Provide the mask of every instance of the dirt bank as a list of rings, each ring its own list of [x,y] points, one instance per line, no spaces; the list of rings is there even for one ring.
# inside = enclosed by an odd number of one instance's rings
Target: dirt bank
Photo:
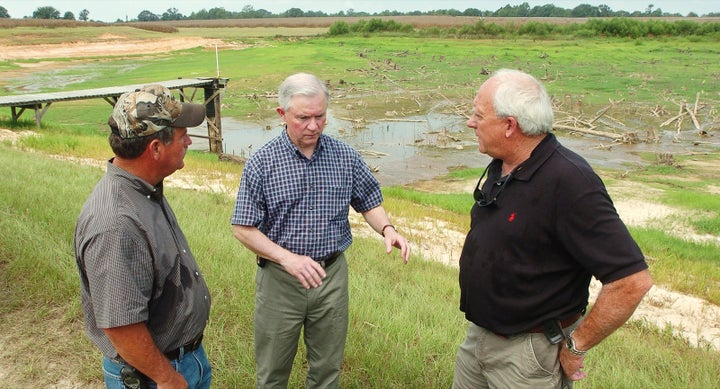
[[[225,44],[220,40],[192,37],[177,37],[147,40],[127,40],[120,36],[106,35],[92,42],[76,42],[60,44],[16,45],[6,45],[0,46],[0,60],[5,61],[35,59],[62,58],[76,58],[104,56],[138,55],[143,54],[164,53],[172,51],[201,47],[213,48],[217,45],[221,46]]]

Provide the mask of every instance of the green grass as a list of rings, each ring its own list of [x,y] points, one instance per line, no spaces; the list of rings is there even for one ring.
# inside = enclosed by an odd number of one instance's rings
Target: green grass
[[[240,49],[223,49],[219,51],[220,75],[231,79],[223,95],[223,116],[244,117],[251,112],[258,120],[274,116],[275,101],[249,97],[255,95],[274,94],[280,81],[288,74],[299,71],[311,71],[329,82],[337,99],[363,99],[368,106],[354,115],[366,117],[385,113],[390,96],[397,112],[416,112],[420,101],[426,111],[439,102],[469,106],[476,89],[485,77],[481,73],[482,69],[492,70],[502,67],[518,68],[545,79],[548,90],[560,101],[580,102],[590,112],[617,100],[656,104],[671,112],[677,112],[676,102],[695,100],[696,93],[700,93],[702,103],[713,104],[720,100],[712,91],[720,89],[720,79],[704,70],[711,68],[717,57],[717,43],[712,41],[690,42],[684,38],[644,39],[640,45],[634,40],[612,38],[579,40],[556,39],[543,41],[520,38],[507,40],[392,37],[350,37],[256,38],[251,47]],[[47,82],[41,91],[90,88],[151,82],[179,77],[212,77],[216,75],[215,50],[198,48],[171,53],[147,53],[129,58],[105,58],[89,65],[87,60],[65,59],[69,66],[52,72],[52,77],[74,82]],[[106,122],[107,102],[81,104],[55,103],[43,119],[54,126],[101,126]],[[16,93],[14,81],[6,80],[4,85],[10,93]],[[231,30],[218,29],[214,35],[230,37]],[[51,75],[36,71],[32,77],[36,79]],[[617,109],[630,109],[633,105],[627,104]],[[334,104],[338,110],[345,104]]]
[[[0,188],[0,268],[0,287],[2,291],[0,326],[27,325],[23,348],[29,351],[39,344],[50,344],[63,355],[67,364],[85,366],[96,364],[97,352],[85,338],[77,295],[78,281],[73,255],[72,242],[74,223],[84,200],[102,174],[100,169],[52,159],[41,154],[24,152],[0,144],[0,171],[5,182]],[[350,330],[342,376],[344,388],[368,388],[448,387],[452,379],[455,352],[464,335],[466,322],[458,308],[457,270],[414,256],[409,265],[403,265],[396,252],[387,257],[379,239],[358,238],[349,250],[351,305]],[[229,221],[233,199],[225,194],[170,188],[166,192],[211,288],[214,303],[208,328],[206,346],[215,369],[215,386],[219,388],[246,387],[253,380],[252,323],[255,257],[232,237]],[[631,322],[595,349],[587,361],[590,378],[576,386],[583,388],[615,387],[619,383],[628,388],[714,387],[717,383],[716,367],[720,360],[720,353],[688,346],[685,341],[671,336],[662,329]],[[679,279],[678,290],[690,280],[677,276],[680,272],[696,278],[707,273],[707,281],[717,280],[717,260],[713,258],[713,248],[679,242],[662,235],[652,243],[644,240],[652,231],[632,231],[644,248],[653,247],[652,256],[672,254],[685,259],[668,272]],[[25,379],[32,377],[49,383],[60,378],[46,372],[40,360],[25,370]],[[290,387],[302,387],[304,372],[301,346]],[[90,381],[101,379],[99,369],[83,369],[82,379]],[[396,207],[399,201],[391,194],[385,205],[393,215],[402,211]],[[663,263],[651,262],[653,273],[662,278]],[[45,326],[59,326],[63,331],[41,329]]]
[[[658,284],[669,286],[673,290],[702,298],[715,305],[720,305],[720,261],[718,261],[718,245],[711,243],[695,243],[672,236],[660,231],[648,229],[632,229],[633,236],[649,258],[653,276]]]
[[[465,193],[452,193],[444,194],[432,193],[410,189],[405,189],[398,187],[387,187],[382,190],[385,195],[397,199],[402,199],[414,204],[429,206],[435,206],[448,211],[462,215],[468,215],[472,206],[474,201],[471,194]]]
[[[482,68],[517,67],[545,78],[549,92],[598,107],[623,98],[635,104],[620,108],[655,125],[663,121],[641,110],[656,104],[677,113],[676,100],[693,101],[699,91],[703,103],[717,107],[720,80],[711,70],[717,55],[716,43],[675,38],[637,41],[624,39],[554,40],[480,40],[394,37],[288,38],[247,38],[237,31],[237,38],[257,44],[249,49],[220,51],[221,76],[231,78],[222,100],[224,117],[274,117],[275,100],[248,96],[274,92],[282,78],[295,71],[313,71],[333,85],[333,106],[340,111],[345,101],[365,100],[368,105],[353,115],[371,117],[386,110],[389,102],[399,111],[416,112],[420,101],[423,110],[456,105],[468,106],[476,89],[485,77]],[[44,359],[31,357],[49,343],[67,366],[79,366],[80,384],[100,380],[98,365],[98,352],[84,334],[72,244],[74,222],[85,199],[103,173],[97,168],[45,157],[47,153],[83,158],[108,159],[107,118],[111,109],[104,100],[88,101],[54,103],[38,128],[26,119],[15,125],[0,110],[0,125],[39,133],[38,137],[24,138],[15,149],[0,143],[0,293],[0,327],[18,331],[16,360],[22,375],[3,378],[19,386],[52,386],[65,377]],[[389,259],[377,239],[357,238],[350,250],[351,321],[343,373],[344,388],[381,388],[448,387],[451,383],[455,351],[464,335],[465,322],[458,308],[457,270],[414,256],[409,265],[402,265],[395,252]],[[206,192],[171,188],[166,192],[210,285],[214,300],[206,345],[215,369],[215,388],[248,387],[255,377],[252,350],[252,319],[255,257],[232,237],[229,221],[234,193]],[[586,361],[590,378],[575,385],[579,388],[642,388],[717,387],[720,352],[691,347],[666,329],[631,321],[594,350]],[[71,85],[49,83],[43,91],[92,88],[215,74],[215,50],[193,49],[175,53],[86,60],[64,59],[68,66],[57,73],[61,79],[84,79]],[[688,242],[652,228],[633,228],[631,232],[648,256],[655,283],[720,304],[720,268],[717,245]],[[717,166],[717,156],[676,156],[681,166],[653,166],[648,154],[648,167],[631,170],[630,179],[661,191],[660,202],[687,210],[690,224],[697,232],[718,235],[717,170],[695,168],[699,164]],[[393,217],[411,220],[441,220],[459,231],[468,230],[471,193],[430,193],[415,188],[384,187],[385,207]],[[217,180],[232,188],[237,185],[242,166],[218,161],[216,155],[189,151],[185,167],[202,178],[198,185]],[[479,177],[483,167],[455,171],[443,179],[448,183]],[[293,372],[291,387],[303,386],[302,347]],[[234,40],[232,29],[212,30],[217,37]],[[53,80],[49,72],[35,72],[30,80]],[[131,29],[139,37],[165,36],[158,33]],[[12,94],[16,89],[11,78],[0,82]],[[17,71],[17,67],[1,62],[0,72]],[[423,238],[407,233],[410,242]]]

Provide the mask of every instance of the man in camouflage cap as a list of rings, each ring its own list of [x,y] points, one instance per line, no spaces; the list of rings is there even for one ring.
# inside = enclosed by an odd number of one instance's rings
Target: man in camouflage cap
[[[119,99],[109,120],[110,127],[122,138],[126,139],[147,136],[163,130],[169,127],[194,127],[202,123],[205,118],[205,108],[201,105],[189,103],[182,103],[176,100],[170,90],[161,85],[149,85],[140,90],[123,94]]]
[[[152,85],[121,95],[108,122],[111,128],[109,142],[115,155],[107,164],[107,171],[87,200],[79,216],[75,231],[75,254],[81,281],[81,298],[88,336],[102,351],[105,382],[108,388],[145,387],[153,383],[159,388],[210,388],[211,368],[201,342],[210,311],[210,296],[206,283],[174,214],[163,194],[163,179],[184,166],[183,158],[191,142],[186,128],[197,126],[205,120],[204,105],[179,102],[165,86]]]

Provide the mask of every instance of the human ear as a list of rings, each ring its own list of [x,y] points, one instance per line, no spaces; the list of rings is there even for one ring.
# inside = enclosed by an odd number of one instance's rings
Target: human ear
[[[154,159],[159,159],[161,150],[161,146],[162,148],[163,144],[161,141],[157,139],[153,139],[148,145],[147,147]]]
[[[505,118],[506,122],[506,137],[508,138],[517,130],[519,130],[517,119],[511,116],[507,116],[509,117]]]

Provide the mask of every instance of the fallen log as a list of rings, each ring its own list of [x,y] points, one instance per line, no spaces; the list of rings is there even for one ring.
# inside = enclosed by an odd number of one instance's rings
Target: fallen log
[[[608,106],[599,111],[596,115],[589,123],[592,124],[605,114],[608,110],[612,108],[617,104],[623,101],[625,99],[622,99],[616,102],[613,102]]]
[[[693,111],[691,111],[687,104],[683,104],[692,121],[697,131],[701,131],[701,128],[698,121],[696,117],[696,113],[698,104],[698,100],[697,100],[696,99],[695,107]],[[699,95],[698,93],[698,98],[699,100]]]
[[[554,124],[552,129],[568,131],[571,132],[577,132],[597,136],[604,137],[612,139],[616,141],[622,141],[627,137],[623,134],[619,134],[607,132],[570,126],[558,124]]]
[[[243,164],[245,163],[247,159],[245,158],[230,154],[225,153],[222,153],[218,154],[218,159],[222,161],[229,161],[234,163]]]

